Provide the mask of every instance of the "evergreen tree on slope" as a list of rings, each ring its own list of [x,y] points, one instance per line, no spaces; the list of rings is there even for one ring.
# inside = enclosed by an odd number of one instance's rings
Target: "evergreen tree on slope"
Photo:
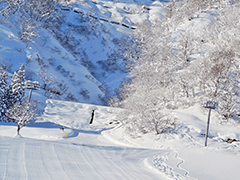
[[[6,120],[5,114],[8,112],[8,108],[6,104],[8,98],[7,93],[9,89],[9,87],[6,80],[7,78],[7,73],[1,69],[0,70],[0,99],[1,97],[0,106],[0,121],[2,121]]]
[[[10,119],[14,119],[17,123],[18,127],[17,128],[17,133],[19,134],[21,128],[25,126],[27,122],[35,117],[35,105],[30,107],[30,106],[29,102],[24,101],[25,89],[24,91],[25,76],[24,63],[17,72],[15,72],[12,78],[11,83],[11,90],[10,88],[11,94],[11,104],[12,104],[8,110],[8,113],[5,115]]]
[[[12,95],[11,100],[11,105],[13,105],[17,103],[20,104],[22,103],[25,93],[25,89],[23,87],[25,79],[25,75],[24,64],[22,64],[20,68],[16,73],[15,71],[11,81],[11,92],[12,90],[11,97]]]

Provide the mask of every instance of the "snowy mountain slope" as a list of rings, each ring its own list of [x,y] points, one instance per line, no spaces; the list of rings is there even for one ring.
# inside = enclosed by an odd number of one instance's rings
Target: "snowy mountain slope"
[[[55,34],[61,45],[65,47],[79,61],[91,72],[94,77],[102,83],[104,87],[111,95],[115,94],[115,89],[118,88],[121,82],[128,74],[126,70],[127,58],[124,53],[124,48],[130,48],[128,42],[125,42],[130,38],[128,37],[134,29],[134,24],[141,22],[148,19],[154,20],[162,18],[164,13],[164,3],[148,1],[143,1],[139,2],[133,1],[119,1],[115,2],[109,1],[71,1],[67,4],[63,4],[64,6],[62,11],[65,15],[60,28],[49,27]],[[63,36],[67,36],[68,40],[62,38]]]
[[[186,111],[174,111],[171,113],[179,118],[182,124],[173,135],[169,134],[154,136],[150,134],[141,135],[137,138],[133,138],[124,132],[123,126],[116,121],[116,115],[121,109],[93,105],[52,100],[48,100],[45,112],[41,118],[36,123],[28,125],[21,130],[21,136],[16,136],[16,126],[13,124],[1,123],[0,130],[0,179],[40,179],[62,179],[103,179],[172,179],[177,180],[182,179],[186,180],[201,179],[211,180],[228,179],[237,180],[239,176],[239,142],[228,143],[223,141],[222,138],[239,138],[239,126],[229,123],[227,129],[217,123],[213,113],[210,129],[210,137],[208,140],[208,146],[204,148],[204,136],[200,134],[205,131],[207,112],[201,112],[198,107],[194,107]],[[93,107],[96,111],[93,124],[89,124]],[[64,131],[60,130],[61,126],[65,127]]]
[[[100,83],[89,73],[87,69],[80,64],[75,62],[75,58],[59,44],[56,40],[50,33],[43,29],[39,30],[41,37],[27,47],[26,44],[22,43],[18,37],[18,33],[12,25],[2,23],[0,29],[1,53],[1,64],[6,65],[6,69],[11,73],[19,68],[24,62],[26,65],[26,79],[35,80],[39,81],[42,86],[42,90],[37,94],[42,94],[42,97],[49,98],[49,97],[58,98],[63,98],[67,100],[87,102],[90,102],[94,104],[102,104],[100,97],[104,96],[103,92],[99,89]]]
[[[0,20],[1,26],[1,64],[7,64],[9,73],[14,73],[24,62],[26,65],[26,79],[37,80],[41,83],[43,89],[38,94],[44,98],[43,103],[47,98],[62,99],[72,101],[85,102],[97,104],[103,104],[104,96],[114,95],[116,90],[128,73],[126,69],[127,61],[127,57],[125,57],[123,49],[127,48],[127,41],[134,27],[135,23],[144,21],[145,19],[160,18],[163,16],[164,2],[154,1],[156,2],[148,1],[118,1],[114,2],[110,1],[69,1],[67,4],[62,2],[62,6],[57,6],[60,13],[60,19],[52,24],[42,24],[37,22],[38,27],[37,31],[41,37],[33,38],[33,42],[25,43],[20,41],[19,34],[21,29],[16,23],[22,21],[18,13],[8,17],[5,24],[3,16]]]

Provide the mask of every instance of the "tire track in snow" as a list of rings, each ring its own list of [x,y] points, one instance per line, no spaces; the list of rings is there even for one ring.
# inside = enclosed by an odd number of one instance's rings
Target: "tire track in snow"
[[[147,173],[143,170],[146,168],[142,168],[142,164],[138,163],[135,162],[139,161],[135,159],[135,161],[126,161],[125,157],[123,162],[123,158],[119,158],[119,155],[123,153],[121,152],[126,150],[118,147],[110,146],[99,146],[80,144],[75,144],[73,145],[78,146],[80,152],[81,158],[85,163],[84,167],[88,169],[88,171],[84,171],[87,178],[88,179],[121,179],[119,180],[125,179],[130,180],[143,179],[154,179],[152,178],[148,178],[152,176],[145,175],[149,173],[148,171]],[[126,157],[128,153],[130,156],[136,152],[136,150],[134,149],[128,149],[129,152],[126,152]],[[134,169],[137,168],[137,170]]]
[[[25,152],[26,151],[25,146],[25,144],[27,143],[23,142],[23,146],[22,155],[23,159],[22,157],[23,161],[22,160],[23,164],[23,168],[25,173],[26,179],[27,180],[28,180],[28,174],[26,168],[26,163]]]
[[[129,179],[129,175],[128,174],[126,178],[126,176],[127,172],[121,170],[124,168],[119,167],[119,164],[114,162],[114,159],[117,159],[113,156],[111,155],[114,155],[109,152],[114,151],[115,151],[115,148],[102,146],[103,147],[98,147],[94,152],[91,156],[95,158],[95,159],[99,159],[99,161],[104,162],[102,168],[105,169],[104,174],[103,172],[104,177],[105,177],[109,176],[109,172],[111,175],[111,179]],[[121,173],[120,173],[121,171],[123,172]],[[107,168],[107,172],[106,170]]]
[[[0,144],[0,179],[5,179],[7,173],[7,169],[6,166],[8,162],[8,158],[9,150],[11,144],[9,143],[2,143],[4,144]],[[1,137],[1,143],[2,141],[3,137],[2,139]]]
[[[120,167],[125,165],[122,165],[121,161],[118,160],[120,159],[116,156],[113,160],[113,158],[109,158],[110,162],[109,162],[111,165],[111,167],[115,167],[115,169],[117,172],[117,174],[120,174],[121,178],[122,179],[126,179],[126,180],[130,179],[134,179],[133,178],[131,174],[128,174],[128,172],[124,169],[126,168],[122,168]],[[116,155],[116,151],[120,151],[119,148],[117,148],[114,150],[104,151],[100,151],[101,154],[105,157],[109,156],[110,157],[114,157]],[[128,175],[126,176],[127,173]]]
[[[88,168],[92,173],[85,175],[90,179],[99,179],[99,177],[105,179],[121,179],[119,180],[125,179],[129,180],[152,179],[156,179],[157,176],[154,175],[155,178],[151,178],[148,174],[153,172],[145,171],[145,169],[139,161],[138,157],[133,157],[134,161],[131,161],[131,157],[135,154],[141,153],[136,153],[136,149],[116,147],[114,146],[99,146],[95,145],[77,144],[74,143],[75,146],[78,146],[82,157],[86,163],[84,166]],[[124,151],[126,154],[124,158],[121,157],[121,155]],[[125,157],[130,156],[129,159]]]
[[[78,144],[72,143],[67,140],[57,141],[51,141],[35,140],[27,138],[18,138],[20,139],[8,138],[0,141],[0,148],[5,149],[5,151],[0,152],[0,155],[10,154],[5,159],[1,157],[0,162],[3,162],[1,169],[5,174],[4,179],[16,179],[20,180],[31,179],[42,179],[46,180],[51,179],[62,179],[66,180],[71,179],[76,180],[74,179],[88,180],[93,179],[104,180],[108,179],[133,180],[159,179],[159,176],[146,168],[142,162],[143,159],[149,156],[149,151],[142,151],[143,149],[114,146],[93,145],[96,144],[101,144],[101,141],[96,140],[96,136],[91,136],[91,144]],[[150,156],[151,152],[155,153],[157,152],[150,151]],[[84,142],[90,142],[88,140]]]
[[[47,172],[43,162],[42,153],[43,147],[42,149],[42,144],[41,142],[37,143],[28,142],[26,143],[25,144],[25,161],[26,169],[28,174],[28,178],[31,179],[40,179],[49,180],[50,178],[48,173]]]
[[[100,179],[105,180],[105,179],[102,174],[100,170],[98,169],[102,166],[101,164],[99,165],[94,164],[98,162],[98,160],[96,161],[92,161],[95,160],[89,157],[92,157],[93,154],[92,153],[90,150],[86,150],[86,147],[81,146],[83,147],[80,148],[83,159],[86,161],[92,172],[92,174],[97,175],[97,179]]]
[[[128,148],[124,148],[117,156],[118,156],[118,161],[122,166],[126,173],[127,172],[127,174],[129,174],[129,171],[128,173],[127,170],[124,169],[131,169],[133,168],[129,165],[130,164],[125,162],[127,161],[124,161],[127,156],[129,156]],[[140,174],[133,169],[130,174],[131,175],[131,179],[134,179],[134,177],[138,177],[139,175]],[[124,156],[123,158],[123,153],[124,154],[127,154],[125,155]],[[131,153],[133,153],[132,151]]]
[[[122,167],[124,167],[125,171],[130,171],[127,173],[130,173],[132,177],[133,180],[137,177],[139,178],[137,179],[151,179],[142,172],[143,168],[142,168],[139,170],[138,171],[138,167],[142,167],[140,160],[142,159],[137,158],[137,161],[133,161],[134,157],[133,159],[132,155],[135,155],[136,151],[136,150],[126,148],[123,152],[124,153],[121,153],[118,158],[121,159],[120,164],[122,164]],[[123,158],[123,154],[124,154],[126,153],[126,154]]]
[[[94,173],[94,169],[90,162],[85,158],[82,152],[82,149],[83,147],[79,145],[75,145],[74,143],[74,148],[72,153],[75,155],[74,158],[78,167],[83,173],[85,178],[83,178],[87,180],[90,179],[98,179],[99,177]]]
[[[74,145],[74,146],[71,147],[71,151],[70,151],[72,159],[74,159],[74,164],[75,162],[76,166],[81,173],[84,179],[88,179],[86,173],[87,171],[90,175],[91,173],[91,171],[89,171],[89,168],[86,168],[86,162],[82,156],[81,152],[79,148],[79,147]]]
[[[75,157],[72,156],[73,149],[77,147],[70,147],[69,145],[61,144],[55,144],[55,151],[58,158],[58,159],[67,175],[71,178],[69,179],[76,180],[85,178],[86,180],[86,177],[79,167],[78,166],[76,160],[75,162]]]
[[[125,152],[126,155],[123,156],[124,152],[121,157],[123,161],[127,165],[130,170],[131,168],[131,172],[134,172],[136,178],[137,176],[139,180],[140,179],[151,179],[151,176],[147,174],[151,171],[152,172],[153,172],[151,169],[147,168],[144,162],[144,159],[148,158],[147,157],[155,155],[161,153],[157,151],[154,151],[151,153],[145,149],[141,149],[137,148],[135,149],[127,148]],[[146,168],[142,168],[143,165]],[[160,178],[161,177],[157,178],[160,179]],[[135,168],[132,168],[133,167]],[[144,172],[146,173],[143,173]],[[142,176],[139,176],[140,175]]]
[[[55,143],[42,143],[42,148],[45,149],[41,152],[43,152],[42,157],[43,159],[43,163],[45,167],[47,173],[49,174],[51,180],[52,179],[57,179],[58,177],[65,180],[71,179],[69,177],[63,169],[61,164],[58,159],[56,154],[54,148]]]
[[[23,156],[23,143],[25,142],[20,139],[22,138],[12,139],[11,141],[11,145],[9,148],[9,150],[7,158],[8,160],[6,166],[6,173],[4,179],[8,180],[11,179],[16,179],[16,178],[20,180],[25,180],[26,178],[26,173],[23,167],[24,166],[23,161],[24,161]]]

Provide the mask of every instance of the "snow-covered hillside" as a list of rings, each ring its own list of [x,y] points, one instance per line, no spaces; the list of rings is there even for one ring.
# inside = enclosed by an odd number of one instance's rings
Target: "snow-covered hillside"
[[[48,100],[46,109],[42,117],[36,123],[28,125],[21,130],[21,136],[16,135],[16,124],[0,123],[0,179],[79,179],[122,179],[150,179],[155,180],[159,179],[190,180],[196,179],[203,180],[224,180],[228,179],[235,180],[239,179],[239,142],[228,143],[224,141],[228,138],[239,138],[240,134],[239,125],[229,123],[227,128],[215,123],[214,117],[213,122],[210,127],[210,137],[208,140],[208,146],[204,148],[204,136],[207,114],[199,111],[197,107],[184,111],[174,111],[171,113],[178,117],[183,124],[178,128],[175,134],[169,134],[154,136],[147,134],[134,139],[124,132],[122,124],[117,121],[116,116],[122,110],[114,108],[93,105],[52,100]],[[96,109],[93,123],[89,124],[91,117],[92,109]],[[59,129],[64,126],[64,130]]]
[[[28,47],[19,39],[17,30],[15,30],[14,26],[10,24],[4,24],[3,21],[0,25],[0,39],[1,43],[0,56],[0,61],[2,65],[6,65],[7,72],[12,73],[18,69],[24,62],[26,66],[26,80],[36,80],[40,82],[42,87],[38,95],[42,96],[38,99],[46,100],[48,98],[59,98],[71,101],[76,101],[89,102],[95,104],[101,104],[100,97],[104,96],[104,93],[99,89],[100,83],[89,73],[87,69],[80,64],[76,62],[76,58],[71,55],[68,51],[61,46],[51,33],[43,29],[39,30],[41,38],[37,39],[35,43],[31,43]],[[43,39],[47,37],[46,41]],[[83,95],[86,90],[85,96]]]
[[[239,65],[239,22],[234,13],[239,12],[240,5],[232,1],[203,1],[199,0],[173,3],[169,5],[167,1],[141,0],[61,0],[52,10],[55,14],[45,21],[41,11],[22,10],[11,12],[7,19],[0,15],[0,67],[7,71],[9,79],[24,62],[26,80],[40,81],[41,89],[33,92],[33,98],[43,104],[36,104],[45,111],[33,121],[23,126],[18,136],[16,123],[0,122],[0,180],[17,179],[23,180],[28,179],[84,179],[89,180],[94,179],[123,179],[144,180],[149,179],[198,180],[238,180],[240,175],[238,168],[240,164],[239,85],[240,70]],[[112,96],[125,78],[130,74],[126,67],[135,60],[139,61],[131,69],[132,84],[125,85],[126,91],[119,91],[121,102],[117,100],[112,102],[129,110],[103,106],[108,97]],[[212,110],[208,140],[208,146],[204,147],[208,112],[201,105],[209,100],[217,100],[219,109]],[[49,9],[44,3],[53,1],[30,1],[23,0],[23,7],[40,2],[39,7]],[[15,10],[19,1],[11,1],[11,6],[5,10]],[[22,38],[25,32],[30,40]],[[2,99],[1,107],[7,106]],[[132,47],[133,39],[137,46]],[[0,2],[0,11],[4,1]],[[26,105],[26,112],[30,112]],[[3,94],[7,92],[2,88]]]
[[[21,31],[19,25],[21,21],[25,22],[19,18],[19,13],[13,14],[7,18],[5,23],[4,17],[0,17],[0,40],[1,44],[0,55],[0,64],[5,65],[9,73],[14,73],[24,62],[26,66],[26,79],[35,80],[39,81],[42,86],[42,90],[38,94],[44,102],[48,98],[59,99],[97,104],[103,104],[104,96],[114,95],[116,90],[127,75],[128,73],[126,69],[127,62],[127,58],[124,53],[124,49],[128,48],[127,43],[128,37],[135,28],[134,24],[149,19],[159,18],[163,17],[163,3],[156,1],[143,1],[139,2],[135,1],[110,1],[102,0],[100,1],[76,1],[62,2],[62,6],[57,6],[57,11],[59,11],[59,18],[55,24],[42,24],[36,21],[38,37],[34,38],[28,42],[22,42],[19,35]]]
[[[79,1],[77,2],[73,0],[68,3],[63,11],[65,15],[64,22],[58,30],[58,34],[64,34],[67,30],[69,38],[69,44],[62,41],[62,45],[67,49],[88,68],[91,73],[101,82],[111,95],[114,95],[114,90],[119,87],[120,83],[127,75],[126,66],[128,62],[128,57],[124,54],[126,49],[130,48],[128,42],[129,36],[136,27],[134,26],[136,23],[140,23],[146,20],[154,20],[163,18],[165,13],[164,10],[164,2],[144,0],[146,1],[110,1],[106,0],[92,1]]]

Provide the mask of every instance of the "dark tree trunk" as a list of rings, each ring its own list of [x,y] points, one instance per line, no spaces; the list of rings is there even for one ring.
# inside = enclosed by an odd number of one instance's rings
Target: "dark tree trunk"
[[[19,136],[20,128],[21,130],[19,123],[17,129],[17,133]]]

